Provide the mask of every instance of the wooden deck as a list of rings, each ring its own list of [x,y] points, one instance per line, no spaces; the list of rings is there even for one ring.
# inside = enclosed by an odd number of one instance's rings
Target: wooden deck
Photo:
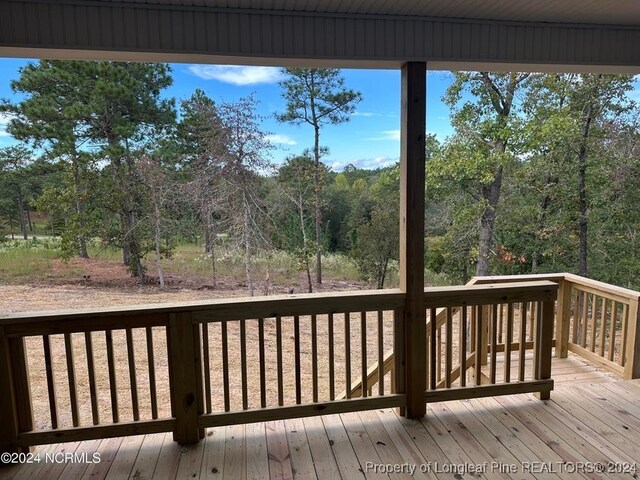
[[[194,446],[182,447],[173,442],[171,433],[42,446],[33,450],[41,457],[41,463],[0,469],[0,478],[7,479],[165,479],[182,478],[186,479],[341,478],[516,478],[539,479],[588,478],[639,478],[631,473],[588,473],[593,462],[602,462],[609,468],[631,469],[640,457],[640,382],[619,380],[574,356],[554,361],[552,374],[557,384],[550,401],[542,402],[530,394],[429,404],[426,418],[421,421],[405,420],[391,409],[207,429],[205,440]],[[374,465],[393,465],[404,471],[390,474],[375,472]],[[64,453],[77,456],[74,462],[63,461]],[[46,462],[47,454],[57,454],[56,463]],[[100,455],[100,463],[91,463],[94,452]],[[469,472],[474,467],[481,473]]]

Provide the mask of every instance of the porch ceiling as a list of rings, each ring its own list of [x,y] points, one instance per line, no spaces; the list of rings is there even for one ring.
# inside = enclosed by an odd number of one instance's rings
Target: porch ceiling
[[[323,66],[371,68],[396,68],[408,61],[427,61],[431,69],[471,69],[640,73],[640,3],[635,0],[469,0],[148,0],[0,0],[0,56],[161,61],[291,66]]]
[[[230,8],[298,12],[329,13],[364,15],[383,15],[431,17],[529,22],[545,22],[585,24],[640,25],[640,2],[633,0],[493,0],[486,1],[468,0],[327,0],[320,1],[314,0],[127,0],[133,3],[154,5],[203,6],[219,8]],[[123,3],[122,0],[106,0],[115,3]]]

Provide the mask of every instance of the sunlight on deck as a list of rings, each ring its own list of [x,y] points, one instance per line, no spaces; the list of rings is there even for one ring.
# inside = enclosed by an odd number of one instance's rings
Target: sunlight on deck
[[[44,460],[39,464],[0,470],[1,478],[15,479],[146,478],[162,479],[345,478],[389,478],[386,469],[395,468],[392,478],[541,478],[632,478],[640,451],[640,381],[620,381],[572,354],[568,359],[554,359],[553,374],[556,386],[549,401],[541,402],[531,394],[428,404],[427,416],[420,421],[408,420],[387,409],[337,415],[213,428],[207,430],[204,442],[184,448],[173,442],[171,433],[89,441],[38,447],[32,451]],[[76,462],[46,463],[45,458],[60,460],[70,453],[75,455]],[[590,467],[599,468],[595,462],[600,462],[610,471],[603,473],[589,472]],[[93,463],[94,453],[99,454],[100,462]]]

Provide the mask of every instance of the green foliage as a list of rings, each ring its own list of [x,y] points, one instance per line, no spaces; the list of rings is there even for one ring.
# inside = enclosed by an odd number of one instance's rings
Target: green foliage
[[[357,265],[363,279],[373,284],[378,288],[383,288],[387,280],[396,270],[399,253],[399,173],[397,166],[380,172],[369,185],[364,178],[356,178],[351,187],[353,196],[349,218],[352,246],[351,255]]]
[[[347,122],[351,113],[355,111],[356,104],[362,100],[362,95],[358,92],[345,88],[344,81],[339,69],[287,68],[282,71],[286,78],[280,84],[284,91],[283,96],[286,102],[286,109],[284,113],[276,116],[279,121],[297,124],[306,123],[316,127],[326,124],[335,124]]]

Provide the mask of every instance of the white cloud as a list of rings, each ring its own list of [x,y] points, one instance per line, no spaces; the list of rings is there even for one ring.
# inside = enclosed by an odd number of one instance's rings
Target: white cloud
[[[383,156],[382,157],[370,158],[357,159],[345,162],[341,162],[337,161],[332,163],[331,168],[332,170],[337,172],[341,171],[348,165],[352,165],[360,169],[373,169],[387,167],[395,164],[399,160],[396,158],[395,160],[389,157]]]
[[[396,130],[388,130],[380,132],[380,134],[374,137],[370,137],[365,140],[372,141],[400,141],[400,129]]]
[[[190,65],[188,68],[191,73],[205,80],[216,80],[238,86],[272,83],[278,82],[282,76],[279,68],[273,67],[239,66],[207,65]]]
[[[7,132],[8,123],[15,117],[13,114],[4,112],[0,112],[0,137],[8,137],[12,136]]]
[[[382,115],[380,113],[372,112],[362,112],[356,111],[351,114],[353,116],[372,117],[378,117]]]
[[[283,134],[272,134],[266,136],[266,140],[274,144],[292,145],[296,145],[297,143],[296,141],[287,135]]]

